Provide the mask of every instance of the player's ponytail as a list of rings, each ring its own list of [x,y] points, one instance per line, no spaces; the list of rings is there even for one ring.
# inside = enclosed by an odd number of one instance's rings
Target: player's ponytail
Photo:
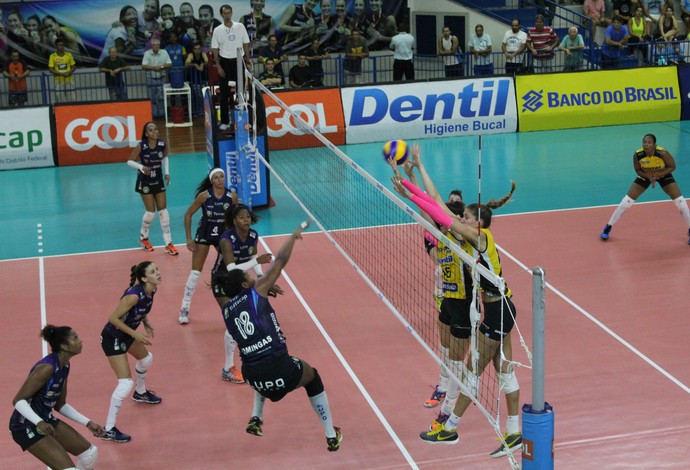
[[[480,219],[481,227],[487,229],[489,228],[492,220],[492,209],[496,209],[501,207],[510,200],[516,188],[516,183],[511,180],[511,190],[505,196],[498,200],[492,199],[481,206],[481,212],[479,209],[479,205],[475,203],[466,207],[476,218]]]
[[[153,262],[149,261],[145,261],[131,267],[130,282],[130,287],[134,286],[135,283],[138,282],[142,285],[144,283],[143,279],[146,274],[146,270],[151,263]]]
[[[40,335],[50,346],[52,352],[59,352],[61,345],[68,343],[72,328],[68,326],[60,326],[58,327],[48,324],[41,331]]]

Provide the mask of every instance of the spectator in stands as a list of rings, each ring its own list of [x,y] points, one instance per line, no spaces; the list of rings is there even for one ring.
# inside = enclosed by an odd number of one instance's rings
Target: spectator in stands
[[[388,47],[392,38],[397,32],[397,23],[395,17],[391,15],[384,15],[382,8],[382,4],[383,0],[370,0],[370,14],[368,17],[368,25],[364,36],[370,51],[382,50]]]
[[[415,38],[407,32],[407,24],[401,22],[398,26],[398,34],[391,39],[390,48],[394,51],[393,74],[393,81],[402,81],[404,76],[404,80],[414,80],[415,74],[413,60],[413,51],[415,48]]]
[[[326,52],[324,46],[319,44],[319,38],[315,36],[312,40],[311,47],[305,52],[309,66],[312,72],[313,78],[314,86],[323,86],[324,69],[323,68],[323,59],[330,58],[330,53]]]
[[[263,73],[259,77],[259,81],[267,88],[271,89],[278,88],[282,88],[284,83],[284,78],[279,74],[275,70],[275,64],[274,59],[268,58],[264,63],[265,69]]]
[[[602,45],[601,50],[601,54],[602,68],[607,69],[614,69],[619,68],[620,62],[620,58],[624,55],[629,36],[627,27],[623,25],[622,17],[614,17],[612,24],[606,30],[605,41]]]
[[[362,59],[368,57],[369,53],[367,45],[362,39],[359,31],[354,31],[346,44],[345,50],[344,71],[346,84],[357,84],[361,82],[362,66]]]
[[[177,68],[181,68],[185,66],[186,50],[182,45],[178,43],[178,37],[176,31],[172,31],[169,35],[169,40],[168,44],[164,48],[168,54],[172,63],[172,67]]]
[[[510,30],[506,31],[502,43],[502,48],[505,58],[506,74],[513,75],[519,72],[523,66],[524,52],[527,47],[527,35],[520,27],[520,22],[517,18],[512,20]]]
[[[583,37],[579,34],[577,26],[571,26],[568,31],[568,35],[564,37],[560,44],[559,49],[565,53],[564,66],[564,71],[576,71],[581,69],[583,61],[582,51],[585,47]]]
[[[304,3],[296,3],[287,7],[280,19],[277,28],[285,34],[281,40],[283,49],[288,53],[295,53],[309,47],[311,37],[315,34],[315,14],[314,10],[319,3],[319,0],[304,0]]]
[[[485,34],[483,25],[479,24],[475,26],[475,32],[470,39],[469,44],[469,50],[473,57],[474,65],[474,76],[489,76],[494,74],[494,68],[492,54],[492,43],[489,34]]]
[[[533,56],[534,60],[533,64],[535,72],[539,73],[552,71],[553,67],[554,50],[559,46],[560,41],[553,28],[544,25],[544,17],[541,15],[536,15],[535,20],[535,26],[528,29],[527,40],[527,46],[530,50]]]
[[[681,19],[685,26],[685,35],[678,39],[687,39],[690,34],[690,0],[680,0],[679,4],[681,15]]]
[[[180,43],[185,47],[191,50],[193,43],[199,40],[199,33],[200,23],[194,16],[194,7],[188,2],[184,2],[180,6],[176,29]]]
[[[26,77],[30,74],[25,62],[22,59],[18,51],[15,50],[10,53],[10,60],[6,63],[2,74],[7,78],[8,82],[9,102],[9,107],[23,107],[28,101]]]
[[[463,52],[459,48],[459,42],[457,37],[451,34],[450,28],[448,26],[444,26],[442,30],[442,35],[437,42],[437,54],[442,58],[444,65],[446,78],[459,77],[464,75],[461,52]]]
[[[649,63],[648,52],[648,48],[647,44],[643,44],[651,41],[650,30],[650,22],[645,20],[643,7],[638,5],[635,9],[634,15],[628,22],[627,27],[628,25],[629,40],[628,55],[633,56],[635,51],[639,50],[645,63]]]
[[[290,87],[295,89],[300,88],[313,87],[313,77],[312,72],[308,65],[306,56],[303,52],[298,55],[298,63],[290,69],[289,78]]]
[[[657,33],[655,37],[655,41],[667,42],[675,40],[679,32],[678,23],[674,15],[674,10],[672,6],[667,6],[664,11],[664,13],[659,19]]]
[[[50,72],[54,75],[55,91],[55,101],[58,103],[72,102],[76,101],[74,79],[73,75],[77,67],[72,54],[65,50],[64,40],[58,37],[55,41],[55,51],[50,55],[48,67]]]
[[[126,98],[126,91],[123,79],[122,72],[131,69],[123,58],[119,56],[117,47],[114,46],[109,49],[109,55],[102,60],[99,65],[99,71],[105,74],[106,87],[107,87],[111,101],[118,101]]]
[[[206,52],[211,49],[211,43],[212,33],[215,28],[221,25],[220,21],[214,18],[213,6],[207,4],[203,4],[198,8],[199,22],[199,42],[202,47],[202,51]],[[192,42],[192,47],[195,45]]]
[[[610,21],[606,16],[606,5],[604,0],[585,0],[583,6],[583,12],[587,17],[591,19],[593,26],[607,27],[610,23]]]
[[[540,8],[540,15],[547,15],[550,26],[552,24],[556,8],[556,2],[553,0],[535,0],[535,2]],[[548,12],[546,11],[548,6]]]
[[[208,56],[203,53],[201,42],[196,42],[193,46],[192,52],[188,53],[185,62],[185,66],[193,71],[192,76],[197,78],[190,81],[200,83],[206,80],[208,68]]]
[[[282,62],[286,60],[288,56],[284,54],[282,48],[278,44],[278,40],[276,34],[271,34],[268,39],[268,44],[261,52],[259,58],[260,61],[265,63],[266,60],[270,58],[273,59],[275,66],[275,72],[284,78],[284,72],[282,66]]]
[[[274,19],[270,16],[265,14],[263,11],[265,7],[266,0],[250,0],[251,12],[241,17],[240,21],[245,27],[250,38],[250,51],[253,57],[258,56],[262,48],[268,46],[268,37],[275,32],[275,28]]]
[[[653,23],[656,23],[661,15],[661,10],[662,0],[641,0],[642,4],[644,8],[646,18]]]
[[[163,96],[163,86],[165,82],[166,74],[166,69],[172,67],[172,62],[166,50],[160,48],[160,40],[156,39],[152,41],[152,48],[145,52],[142,61],[142,69],[146,71],[146,77],[148,93],[152,103],[153,118],[160,118],[164,116],[165,112]]]
[[[616,0],[613,4],[613,16],[621,16],[626,23],[634,16],[633,0]],[[637,1],[635,1],[635,5],[637,5]]]

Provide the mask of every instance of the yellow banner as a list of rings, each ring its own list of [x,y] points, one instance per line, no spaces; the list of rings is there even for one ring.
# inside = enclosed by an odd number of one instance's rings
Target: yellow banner
[[[519,131],[531,131],[668,121],[680,120],[681,102],[676,66],[647,68],[538,75],[516,76],[519,124]]]

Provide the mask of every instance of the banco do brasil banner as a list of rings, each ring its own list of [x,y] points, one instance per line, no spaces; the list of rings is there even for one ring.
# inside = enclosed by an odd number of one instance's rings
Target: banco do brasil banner
[[[680,120],[681,100],[676,67],[656,67],[613,71],[579,72],[575,74],[556,74],[521,76],[516,77],[517,99],[518,103],[520,131],[532,131],[669,121]]]
[[[396,139],[428,138],[515,132],[517,128],[517,118],[513,80],[510,76],[493,78],[458,80],[428,83],[410,83],[352,88],[345,88],[341,91],[346,127],[346,142],[351,144]]]
[[[194,42],[199,41],[204,49],[209,49],[213,29],[221,23],[220,6],[230,4],[233,9],[233,21],[244,23],[251,39],[251,54],[256,57],[267,44],[269,34],[277,34],[280,48],[287,54],[294,54],[309,46],[312,37],[318,37],[324,48],[332,52],[344,51],[344,41],[353,27],[360,29],[371,50],[387,49],[389,38],[397,33],[396,19],[403,13],[404,0],[306,0],[230,1],[226,0],[178,1],[138,0],[131,2],[124,0],[59,0],[0,2],[0,66],[4,65],[10,50],[17,49],[31,67],[45,69],[57,39],[62,39],[66,50],[72,53],[77,63],[84,66],[96,66],[108,53],[108,47],[117,47],[124,58],[134,64],[140,64],[145,50],[149,49],[153,39],[159,39],[163,48],[171,32],[176,32],[182,45],[190,52]],[[252,5],[261,10],[256,21],[251,14]],[[293,30],[298,26],[301,32],[286,32],[288,28]]]

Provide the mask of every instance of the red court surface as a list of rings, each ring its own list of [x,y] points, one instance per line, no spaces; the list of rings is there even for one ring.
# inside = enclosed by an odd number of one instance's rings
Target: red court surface
[[[125,251],[44,259],[47,322],[72,325],[85,342],[83,353],[73,359],[68,401],[88,417],[103,424],[116,379],[99,347],[99,332],[128,284],[129,266],[148,258],[159,264],[164,278],[149,319],[157,331],[151,349],[155,357],[146,384],[164,398],[161,405],[149,406],[125,402],[118,418],[118,428],[134,437],[128,445],[89,439],[100,447],[99,468],[157,469],[163,466],[183,469],[272,468],[363,468],[370,469],[421,468],[510,469],[507,459],[491,459],[487,455],[499,445],[485,418],[472,406],[462,420],[458,446],[429,446],[418,439],[436,413],[421,407],[438,375],[437,365],[323,235],[307,234],[297,245],[280,284],[287,293],[273,302],[292,353],[318,368],[325,384],[336,425],[343,428],[344,440],[338,453],[327,453],[322,429],[302,389],[265,408],[264,437],[258,438],[243,432],[253,404],[250,387],[220,381],[223,360],[223,323],[210,291],[200,283],[191,306],[190,324],[181,328],[177,322],[180,300],[192,260],[188,251],[173,259],[162,252]],[[671,202],[635,205],[620,221],[605,244],[597,236],[613,208],[605,208],[496,217],[492,226],[497,241],[506,252],[502,256],[505,275],[514,293],[520,330],[531,348],[531,277],[523,267],[543,266],[549,283],[563,295],[547,292],[546,398],[555,409],[555,458],[557,469],[632,468],[687,468],[682,436],[687,435],[690,412],[688,388],[690,372],[684,364],[690,348],[685,339],[689,326],[684,289],[690,279],[690,252],[680,216]],[[38,259],[0,262],[0,279],[4,287],[2,309],[6,332],[0,351],[4,359],[5,379],[0,386],[0,420],[9,421],[11,400],[31,367],[41,356]],[[23,454],[6,432],[0,442],[0,468],[46,468],[28,454]],[[519,369],[523,403],[531,400],[531,370]],[[274,253],[280,248],[283,237],[264,239]],[[518,362],[529,363],[514,337],[514,350]],[[335,350],[309,315],[314,312]],[[203,279],[210,272],[210,258]]]

